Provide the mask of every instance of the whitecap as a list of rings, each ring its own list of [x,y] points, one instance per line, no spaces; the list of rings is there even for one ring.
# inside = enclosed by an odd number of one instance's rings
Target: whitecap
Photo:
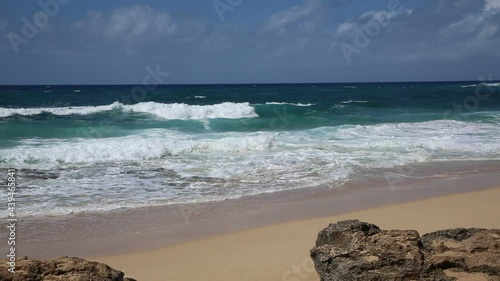
[[[302,103],[296,103],[278,102],[266,102],[265,105],[288,105],[300,107],[308,107],[316,105],[317,104],[311,103],[306,103],[308,104]]]
[[[339,102],[342,104],[358,103],[368,103],[368,101],[358,100],[347,100],[349,101],[345,101]]]
[[[0,118],[16,115],[20,115],[27,116],[40,114],[44,112],[56,115],[87,115],[119,109],[127,112],[146,113],[154,115],[160,118],[172,120],[196,120],[221,118],[230,119],[249,118],[258,117],[253,107],[248,103],[232,103],[228,102],[212,105],[190,105],[181,103],[167,104],[152,102],[144,102],[132,105],[125,105],[115,101],[112,105],[92,106],[77,106],[49,108],[0,108]]]

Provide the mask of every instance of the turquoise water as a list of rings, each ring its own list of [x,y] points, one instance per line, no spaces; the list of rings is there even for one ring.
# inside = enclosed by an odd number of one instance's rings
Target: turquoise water
[[[0,168],[21,168],[21,200],[27,206],[19,210],[21,215],[54,215],[83,211],[103,211],[123,207],[221,200],[255,194],[326,185],[337,188],[362,176],[367,169],[389,168],[416,163],[463,160],[500,160],[500,83],[453,83],[320,84],[160,86],[142,91],[130,86],[0,86]]]

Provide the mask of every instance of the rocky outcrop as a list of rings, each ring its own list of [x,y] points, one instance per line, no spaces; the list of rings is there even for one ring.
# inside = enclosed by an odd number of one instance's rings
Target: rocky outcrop
[[[322,281],[405,281],[409,280],[438,281],[466,280],[483,281],[500,281],[500,230],[470,229],[456,229],[439,231],[424,235],[420,238],[419,233],[412,230],[382,230],[375,225],[354,220],[349,220],[330,225],[318,234],[316,245],[311,251],[311,257],[314,261],[315,267]]]
[[[105,264],[87,261],[82,259],[76,258],[65,257],[50,261],[30,259],[26,257],[16,260],[15,273],[8,272],[9,265],[4,259],[0,265],[0,280],[7,281],[91,281],[137,281],[134,279],[128,278],[124,278],[124,273],[113,269]]]

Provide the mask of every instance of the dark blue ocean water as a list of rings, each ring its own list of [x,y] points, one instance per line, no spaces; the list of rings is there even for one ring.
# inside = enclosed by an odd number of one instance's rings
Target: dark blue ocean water
[[[448,161],[496,160],[500,158],[500,83],[448,82],[442,83],[317,84],[243,85],[177,85],[152,87],[134,86],[0,86],[0,168],[17,168],[23,170],[24,200],[31,203],[20,215],[64,214],[73,211],[103,211],[115,208],[219,200],[255,194],[323,185],[339,186],[360,176],[361,171],[377,168],[392,168],[402,165]]]

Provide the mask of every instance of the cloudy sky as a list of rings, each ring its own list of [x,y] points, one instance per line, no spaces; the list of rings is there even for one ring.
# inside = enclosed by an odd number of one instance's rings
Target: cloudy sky
[[[481,76],[492,75],[495,80],[500,79],[500,0],[268,0],[157,0],[139,1],[64,0],[15,1],[0,0],[0,84],[141,84],[147,66],[159,66],[161,71],[170,73],[167,83],[258,83],[281,82],[342,82],[476,80]]]

